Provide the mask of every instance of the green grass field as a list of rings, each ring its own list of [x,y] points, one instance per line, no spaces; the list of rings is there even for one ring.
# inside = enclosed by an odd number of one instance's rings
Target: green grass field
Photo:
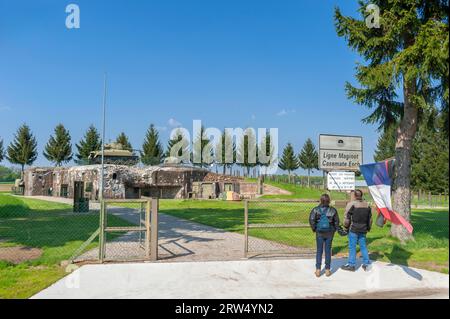
[[[65,275],[64,269],[60,266],[60,262],[69,258],[73,253],[98,227],[98,213],[78,214],[71,213],[71,206],[57,203],[22,198],[0,193],[0,247],[30,247],[42,249],[42,256],[34,260],[23,262],[17,265],[0,261],[0,298],[27,298],[48,286]],[[403,245],[397,240],[389,236],[389,227],[379,228],[374,226],[373,231],[368,235],[369,247],[373,259],[406,265],[448,273],[449,223],[448,210],[414,210],[412,220],[415,230],[415,241]],[[244,202],[230,202],[215,200],[208,201],[194,200],[160,200],[160,212],[229,231],[243,233],[244,219]],[[316,204],[312,203],[252,203],[249,207],[249,223],[272,224],[307,223],[309,211]],[[252,229],[249,235],[295,246],[314,248],[315,238],[310,229],[286,229],[282,230]],[[317,198],[321,194],[320,190],[304,189],[295,188],[289,198]],[[334,254],[345,254],[347,250],[347,239],[337,236],[334,243]],[[128,224],[117,217],[111,216],[108,223],[116,226]],[[344,196],[332,193],[333,199],[345,198]],[[285,185],[277,185],[288,189]],[[96,246],[95,242],[89,248]]]
[[[301,187],[297,185],[285,183],[270,181],[265,181],[265,184],[277,187],[291,192],[291,195],[266,195],[262,198],[269,199],[275,198],[290,199],[312,199],[316,200],[320,198],[320,196],[326,191],[319,189],[313,188]],[[346,200],[346,194],[340,192],[332,191],[328,192],[330,196],[334,200]],[[256,179],[246,179],[247,181],[252,182],[256,182]]]
[[[372,230],[368,235],[368,239],[371,255],[373,259],[448,273],[449,247],[449,215],[448,210],[413,210],[412,223],[415,228],[414,236],[415,240],[404,245],[389,235],[390,229],[388,225],[382,228],[374,225]],[[161,200],[160,205],[160,212],[229,231],[243,233],[244,226],[243,221],[243,202],[180,200]],[[249,223],[266,224],[273,224],[308,223],[309,210],[315,205],[311,203],[249,203]],[[250,229],[248,235],[275,241],[292,246],[314,248],[316,239],[309,228],[304,229]],[[336,236],[333,250],[335,254],[347,254],[347,237]],[[339,210],[342,220],[343,210]]]
[[[75,251],[98,227],[99,220],[98,213],[76,214],[71,213],[72,206],[32,199],[19,198],[6,194],[0,194],[0,248],[23,247],[39,248],[43,252],[40,258],[15,265],[0,260],[0,298],[26,298],[41,290],[64,276],[64,269],[60,266],[60,262],[69,258]],[[109,221],[111,225],[124,226],[128,224],[112,215]],[[98,244],[94,243],[87,248],[92,248]]]

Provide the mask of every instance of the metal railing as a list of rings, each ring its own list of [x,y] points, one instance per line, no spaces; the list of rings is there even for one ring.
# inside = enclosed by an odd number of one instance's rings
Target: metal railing
[[[309,242],[312,236],[309,224],[309,215],[312,209],[318,205],[318,201],[308,200],[258,200],[246,200],[244,203],[244,254],[245,258],[264,255],[283,254],[293,254],[309,256],[314,253]]]

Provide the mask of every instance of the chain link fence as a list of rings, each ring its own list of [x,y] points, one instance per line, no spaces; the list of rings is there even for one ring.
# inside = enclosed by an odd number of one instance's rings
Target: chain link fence
[[[81,212],[74,206],[73,199],[67,199],[47,197],[45,199],[38,196],[33,198],[13,195],[8,193],[0,193],[0,266],[24,264],[31,266],[43,265],[48,266],[72,263],[90,263],[94,262],[156,260],[157,248],[150,244],[151,240],[157,244],[157,221],[158,201],[149,199],[114,201],[106,201],[103,205],[99,202],[91,202],[88,209]]]
[[[246,257],[251,257],[267,255],[276,255],[293,254],[309,256],[313,254],[314,241],[309,224],[309,217],[311,210],[319,204],[318,201],[306,200],[249,200],[245,202],[245,241],[244,248]]]

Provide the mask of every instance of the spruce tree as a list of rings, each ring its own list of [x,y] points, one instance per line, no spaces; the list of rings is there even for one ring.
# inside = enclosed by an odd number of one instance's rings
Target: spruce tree
[[[190,161],[189,150],[189,142],[184,135],[182,130],[176,129],[172,138],[168,140],[167,149],[165,155],[166,158],[171,157],[176,157],[181,163],[185,163]]]
[[[400,1],[364,0],[359,2],[360,19],[343,15],[337,7],[335,14],[335,24],[338,35],[345,38],[349,46],[363,57],[363,61],[358,63],[355,76],[361,87],[356,87],[347,82],[346,89],[348,97],[360,104],[375,109],[373,113],[363,120],[369,123],[377,123],[384,127],[399,119],[400,122],[397,129],[395,154],[396,164],[394,183],[393,210],[402,215],[406,220],[410,220],[411,210],[411,175],[412,143],[416,134],[421,110],[427,109],[436,102],[442,100],[448,105],[448,58],[449,54],[448,35],[448,1],[436,0],[406,0]],[[391,234],[404,242],[413,238],[402,225],[392,225]],[[379,26],[375,28],[369,21],[376,16],[365,16],[369,4],[378,6]]]
[[[4,157],[4,150],[3,141],[0,137],[0,162],[2,162]]]
[[[291,181],[291,172],[299,168],[299,164],[297,156],[295,154],[294,149],[291,143],[288,143],[286,147],[284,148],[282,156],[280,160],[279,167],[281,169],[288,172],[288,174],[289,184]]]
[[[133,152],[133,148],[131,144],[127,135],[123,132],[122,131],[116,139],[116,143],[121,144],[123,149],[126,150]]]
[[[247,176],[250,176],[250,169],[258,165],[257,154],[257,145],[256,136],[253,129],[248,128],[244,132],[244,137],[240,140],[237,151],[237,164],[243,167]]]
[[[234,164],[236,160],[236,144],[233,139],[233,136],[224,130],[221,137],[220,143],[217,143],[216,148],[216,158],[217,164],[221,165],[223,170],[222,174],[226,175],[226,168],[231,168]]]
[[[374,161],[379,162],[395,157],[395,152],[396,132],[397,128],[396,125],[392,125],[385,129],[384,129],[378,139],[374,155]]]
[[[95,127],[91,125],[86,132],[83,139],[76,145],[78,153],[76,154],[78,164],[84,164],[88,163],[88,159],[91,152],[100,151],[102,146],[102,143],[100,135]]]
[[[24,123],[18,130],[13,140],[7,149],[7,159],[12,163],[21,165],[21,171],[23,177],[24,165],[31,165],[37,158],[37,142],[29,127]]]
[[[259,165],[265,168],[265,176],[267,173],[267,169],[275,165],[274,163],[276,159],[276,156],[274,147],[271,140],[271,136],[268,131],[267,133],[266,131],[266,135],[262,138],[260,143],[258,146],[258,165]]]
[[[52,162],[57,166],[61,166],[63,162],[64,163],[69,162],[72,158],[72,149],[71,138],[68,130],[61,124],[56,126],[54,131],[56,136],[50,136],[49,140],[45,147],[43,154],[45,158]]]
[[[194,166],[207,167],[210,165],[213,158],[213,150],[211,149],[208,155],[206,148],[210,142],[210,140],[206,134],[206,130],[204,126],[201,126],[199,134],[195,138],[193,145],[192,159],[192,163]]]
[[[159,133],[152,123],[147,131],[144,142],[142,148],[141,160],[143,164],[148,165],[160,165],[164,154],[163,148],[159,140]]]
[[[307,170],[308,174],[308,187],[310,187],[310,182],[311,170],[318,169],[318,153],[315,146],[310,138],[308,138],[305,143],[299,155],[299,166],[303,169]]]

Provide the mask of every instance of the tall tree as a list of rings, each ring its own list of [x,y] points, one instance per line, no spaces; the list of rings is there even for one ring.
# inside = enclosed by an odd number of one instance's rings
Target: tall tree
[[[167,145],[167,149],[165,155],[166,158],[171,157],[176,157],[181,163],[185,163],[190,161],[189,150],[189,142],[181,129],[177,129],[174,134],[169,140]]]
[[[31,165],[36,159],[38,154],[37,151],[37,142],[29,127],[24,123],[18,130],[13,140],[7,149],[7,159],[12,163],[21,165],[21,172],[23,176],[24,166],[27,165]]]
[[[71,139],[69,131],[61,124],[56,126],[55,131],[55,136],[50,136],[49,140],[45,147],[43,154],[48,161],[54,162],[56,166],[60,166],[64,163],[68,162],[73,158]]]
[[[127,135],[123,132],[121,132],[116,139],[116,143],[121,144],[124,150],[133,151],[133,148],[131,144]]]
[[[4,150],[3,141],[0,137],[0,162],[2,162],[4,157]]]
[[[303,169],[307,170],[308,174],[308,187],[310,187],[310,182],[311,170],[317,169],[318,171],[318,153],[315,146],[310,138],[308,138],[305,143],[299,155],[299,166]]]
[[[213,156],[213,149],[208,154],[206,149],[210,142],[211,142],[209,138],[206,134],[206,129],[202,124],[199,134],[195,138],[193,143],[192,154],[192,161],[191,161],[194,166],[207,167],[211,164],[210,160],[212,160]]]
[[[76,146],[78,152],[76,155],[78,164],[87,164],[89,156],[91,152],[98,151],[102,148],[102,143],[100,135],[95,127],[91,125],[86,132],[83,138]]]
[[[266,175],[267,173],[267,169],[276,165],[275,161],[276,159],[275,149],[272,142],[270,133],[266,131],[266,133],[262,138],[258,146],[258,164],[263,167],[265,168],[265,170],[264,174]]]
[[[346,90],[349,97],[358,103],[374,109],[373,113],[363,121],[370,123],[379,123],[382,128],[399,119],[400,121],[397,131],[395,154],[396,163],[394,183],[393,209],[410,221],[411,205],[411,170],[412,143],[416,134],[421,110],[429,108],[438,99],[448,99],[448,27],[448,0],[406,0],[400,1],[364,0],[359,2],[360,19],[343,15],[337,7],[335,13],[335,24],[338,35],[346,39],[350,47],[358,52],[366,62],[357,64],[356,77],[360,85],[358,88],[346,83]],[[391,234],[404,242],[413,237],[402,226],[392,225]],[[373,11],[368,20],[379,17],[379,27],[373,27],[373,24],[366,23],[365,14],[369,4],[378,6],[379,12]]]
[[[141,160],[143,164],[148,165],[159,165],[162,160],[164,151],[159,139],[159,134],[157,130],[152,123],[147,131],[144,142],[142,148]]]
[[[295,154],[294,149],[291,143],[288,143],[286,147],[284,148],[282,156],[280,160],[279,167],[281,169],[288,172],[288,176],[289,182],[290,184],[291,178],[291,172],[299,168],[299,162],[297,157]]]
[[[251,168],[258,166],[257,153],[257,144],[256,137],[255,133],[253,129],[247,128],[244,132],[244,136],[239,142],[237,153],[237,164],[243,167],[245,172],[246,176],[250,176],[250,172]]]
[[[395,155],[396,133],[397,128],[396,125],[391,125],[383,130],[378,139],[376,147],[374,154],[374,160],[377,162],[383,161],[387,159],[393,158]]]
[[[220,143],[217,143],[216,148],[216,160],[219,165],[222,166],[224,176],[226,173],[226,168],[231,168],[234,164],[236,160],[236,144],[233,139],[233,136],[225,130],[222,134]]]

